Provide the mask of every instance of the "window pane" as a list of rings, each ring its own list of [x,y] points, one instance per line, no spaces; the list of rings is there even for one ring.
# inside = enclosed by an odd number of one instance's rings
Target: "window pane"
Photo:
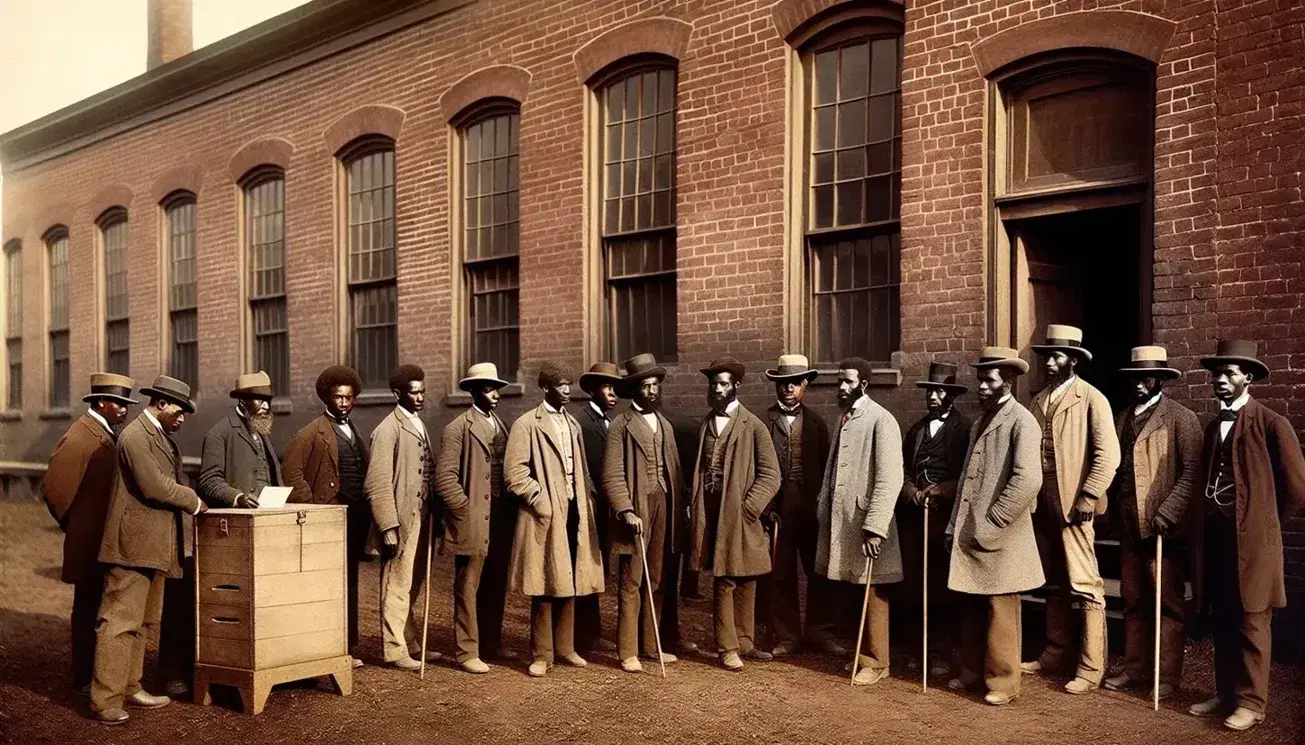
[[[629,357],[641,351],[650,351],[662,359],[675,359],[677,328],[675,269],[676,263],[674,233],[666,232],[629,236],[605,241],[605,266],[608,279],[608,307],[611,334],[610,341],[613,356],[618,358]]]
[[[267,300],[251,302],[254,345],[254,361],[256,369],[266,370],[271,378],[274,393],[278,395],[289,395],[289,354],[286,312],[286,301],[283,296]]]
[[[603,231],[605,235],[654,229],[674,224],[674,182],[674,107],[675,71],[670,69],[633,73],[608,85],[603,94],[608,102],[619,94],[625,106],[619,111],[609,104],[605,109],[603,148],[603,183],[600,188],[604,200]]]
[[[171,204],[167,210],[169,271],[169,310],[176,311],[197,307],[197,284],[195,222],[196,203],[191,200]]]
[[[6,339],[22,338],[23,302],[22,261],[22,250],[21,243],[16,240],[10,242],[5,248],[5,261],[6,291],[8,302],[6,331],[5,335]]]
[[[50,311],[49,327],[50,331],[67,330],[69,323],[69,300],[68,293],[69,271],[69,241],[66,233],[53,238],[48,244],[49,262]]]
[[[350,210],[348,220],[350,241],[349,250],[350,259],[348,280],[350,284],[390,279],[394,276],[395,257],[394,208],[394,151],[386,149],[373,152],[360,156],[351,163],[348,170],[348,185]]]
[[[839,63],[839,100],[847,100],[866,96],[869,68],[869,45],[862,42],[842,47]]]
[[[808,271],[812,279],[809,323],[812,347],[820,363],[833,364],[846,356],[861,356],[880,364],[887,364],[900,344],[900,314],[898,306],[900,294],[900,256],[897,227],[882,232],[840,239],[836,234],[808,238]]]
[[[351,363],[363,378],[365,387],[383,389],[387,386],[389,373],[397,366],[397,287],[391,281],[379,285],[351,288]]]
[[[6,343],[6,354],[8,369],[8,388],[6,396],[7,407],[14,409],[22,407],[22,378],[23,374],[22,355],[22,339],[8,339]]]
[[[198,318],[196,309],[175,310],[170,313],[171,343],[169,374],[189,384],[194,389],[198,384]]]
[[[475,264],[467,268],[467,281],[469,289],[469,327],[471,334],[471,352],[474,362],[494,362],[503,375],[514,375],[519,366],[519,336],[518,261],[513,259]]]
[[[515,114],[496,115],[469,126],[466,130],[477,129],[481,131],[481,150],[477,155],[468,146],[465,163],[465,172],[473,175],[479,189],[473,189],[471,176],[466,181],[467,187],[463,195],[463,207],[468,227],[489,227],[493,229],[480,231],[464,248],[464,262],[516,254],[518,223],[516,208],[519,162],[516,147],[519,116]]]
[[[50,332],[51,368],[51,385],[49,403],[51,408],[65,407],[69,405],[71,388],[69,346],[69,333],[66,329],[61,331]]]
[[[876,39],[871,44],[872,54],[870,91],[871,95],[895,91],[899,86],[899,71],[898,38]]]

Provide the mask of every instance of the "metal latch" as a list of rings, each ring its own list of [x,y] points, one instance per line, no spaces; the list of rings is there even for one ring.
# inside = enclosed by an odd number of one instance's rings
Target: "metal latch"
[[[219,523],[219,531],[222,536],[229,536],[229,527],[228,522],[226,518],[220,518]]]
[[[308,516],[307,511],[301,510],[297,512],[297,524],[301,526],[307,522]]]

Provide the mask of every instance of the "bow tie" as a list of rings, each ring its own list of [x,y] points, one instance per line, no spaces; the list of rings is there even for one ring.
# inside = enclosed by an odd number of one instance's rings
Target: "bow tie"
[[[1226,408],[1220,411],[1219,417],[1219,421],[1224,422],[1236,422],[1240,411]]]
[[[350,422],[349,416],[337,417],[329,411],[325,414],[331,421],[340,426],[349,426]]]
[[[928,417],[930,421],[936,421],[940,422],[945,420],[945,415],[940,413],[930,413]]]

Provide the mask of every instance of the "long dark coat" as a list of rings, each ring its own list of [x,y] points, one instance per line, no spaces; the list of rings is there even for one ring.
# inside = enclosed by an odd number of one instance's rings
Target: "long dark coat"
[[[955,477],[940,483],[940,500],[948,511],[956,494],[959,478],[969,447],[969,440],[972,421],[954,407],[944,420],[938,434],[946,442],[945,457],[947,471]],[[906,433],[903,439],[903,458],[905,475],[899,508],[909,504],[919,490],[916,485],[915,456],[923,440],[930,419],[926,416],[915,423]]]
[[[610,539],[614,517],[605,507],[607,501],[603,493],[602,476],[609,428],[604,423],[602,417],[587,402],[574,417],[581,428],[581,436],[585,446],[587,471],[596,493],[596,504],[598,508],[595,516],[598,528],[600,547],[605,558],[611,546]]]
[[[337,496],[339,489],[339,460],[338,445],[332,420],[324,414],[317,417],[291,437],[287,444],[282,472],[285,486],[292,487],[292,492],[289,501],[294,503],[345,504]],[[357,429],[350,423],[354,441],[358,445],[363,459],[362,467],[365,474],[369,462],[370,452],[366,439],[362,438]]]
[[[648,569],[653,590],[659,587],[663,567],[666,535],[669,530],[672,547],[679,551],[686,542],[687,532],[683,506],[686,502],[681,467],[672,424],[660,412],[656,415],[663,441],[663,457],[668,475],[670,513],[664,510],[667,501],[659,497],[656,504],[649,496],[660,487],[658,480],[649,473],[649,462],[654,456],[654,434],[639,412],[629,408],[613,420],[608,438],[600,489],[607,499],[613,521],[608,528],[612,553],[616,555],[634,555],[639,542],[630,527],[616,520],[615,514],[632,509],[644,523],[644,538],[648,552]]]
[[[236,412],[216,423],[204,437],[198,487],[198,492],[207,503],[216,507],[233,507],[238,493],[256,496],[254,475],[260,457],[255,449],[254,437]],[[282,485],[281,466],[269,437],[260,436],[268,461],[269,485]]]
[[[97,420],[87,412],[81,416],[55,444],[41,488],[43,498],[65,534],[61,580],[66,583],[75,584],[102,576],[98,558],[108,510],[117,474],[116,444],[112,434]]]
[[[769,508],[781,512],[781,519],[788,522],[809,520],[811,525],[815,523],[817,505],[824,471],[831,445],[831,436],[827,424],[815,410],[800,404],[802,424],[802,468],[805,481],[802,488],[800,505],[781,505],[782,491]],[[767,409],[767,418],[771,431],[780,426],[777,422],[782,413],[777,403]]]

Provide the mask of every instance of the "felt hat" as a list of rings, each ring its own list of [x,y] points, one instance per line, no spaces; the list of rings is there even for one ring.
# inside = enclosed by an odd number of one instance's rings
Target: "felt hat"
[[[1032,349],[1039,354],[1047,355],[1058,351],[1077,356],[1085,362],[1091,362],[1092,354],[1082,346],[1083,334],[1081,329],[1073,326],[1058,324],[1050,324],[1047,328],[1046,338],[1044,344],[1032,345]]]
[[[623,362],[622,367],[625,371],[617,390],[618,395],[623,398],[631,398],[635,386],[641,381],[650,377],[665,378],[667,372],[665,368],[659,364],[651,353],[641,353]]]
[[[979,360],[970,365],[976,369],[1002,368],[1020,375],[1025,374],[1029,371],[1029,364],[1018,356],[1018,352],[1012,348],[997,346],[986,346],[981,350]]]
[[[734,380],[738,382],[742,380],[745,374],[746,370],[745,366],[735,358],[731,356],[723,356],[717,358],[711,362],[709,366],[700,370],[701,373],[709,379],[720,372],[729,372]]]
[[[798,354],[784,354],[779,357],[776,368],[766,370],[764,374],[769,380],[777,382],[790,381],[797,381],[803,379],[810,381],[814,380],[820,373],[816,370],[811,368],[808,358],[804,355]]]
[[[489,383],[498,389],[509,385],[508,381],[501,379],[498,374],[496,364],[491,362],[474,363],[467,369],[466,376],[459,381],[458,386],[461,391],[469,391],[472,386],[479,383]]]
[[[599,386],[606,385],[618,386],[622,381],[619,369],[615,364],[608,362],[597,362],[586,372],[580,375],[578,383],[580,388],[590,394],[594,393]]]
[[[926,379],[917,382],[916,386],[920,388],[937,388],[951,391],[959,395],[968,392],[968,387],[957,383],[957,366],[953,364],[940,362],[931,362]]]
[[[122,375],[104,372],[96,372],[90,376],[90,392],[81,399],[86,402],[92,402],[98,399],[107,399],[126,405],[136,404],[139,402],[130,397],[134,382],[132,378]]]
[[[185,412],[191,414],[195,413],[195,407],[190,398],[191,392],[190,386],[184,382],[169,376],[161,375],[156,377],[151,386],[140,388],[140,394],[152,398],[161,398],[172,402],[182,407]]]
[[[271,399],[273,395],[270,376],[265,372],[260,370],[259,372],[242,374],[237,377],[234,388],[230,392],[230,397],[234,399],[253,398]]]
[[[1178,370],[1169,366],[1167,359],[1167,352],[1163,347],[1151,345],[1134,347],[1131,352],[1131,360],[1128,366],[1120,368],[1120,372],[1142,377],[1153,376],[1160,378],[1178,378],[1183,374]]]
[[[1200,364],[1207,369],[1213,371],[1224,364],[1237,364],[1244,370],[1251,373],[1257,381],[1267,378],[1270,372],[1269,367],[1263,362],[1257,358],[1257,342],[1248,340],[1218,340],[1215,356],[1203,357]]]

